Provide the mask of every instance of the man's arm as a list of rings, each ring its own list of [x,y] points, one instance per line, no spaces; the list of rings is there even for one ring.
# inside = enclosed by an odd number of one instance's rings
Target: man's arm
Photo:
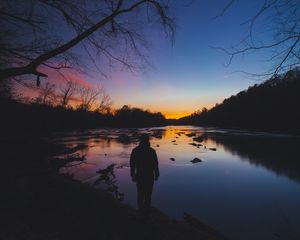
[[[136,181],[136,154],[134,149],[133,149],[131,154],[130,157],[130,172],[132,180],[132,181]]]
[[[155,150],[153,150],[154,165],[154,170],[155,180],[156,180],[158,179],[160,174],[159,171],[159,167],[157,155]]]

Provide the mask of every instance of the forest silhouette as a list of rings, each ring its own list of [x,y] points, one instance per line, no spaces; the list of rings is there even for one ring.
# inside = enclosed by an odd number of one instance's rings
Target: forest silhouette
[[[42,132],[61,131],[90,128],[107,127],[147,127],[172,125],[191,125],[214,126],[229,128],[244,128],[256,130],[282,131],[285,132],[289,131],[296,133],[299,131],[300,114],[299,107],[300,97],[299,93],[300,89],[300,73],[298,67],[282,75],[278,75],[260,84],[256,84],[241,92],[226,99],[222,102],[209,110],[205,108],[190,115],[179,119],[166,119],[162,113],[158,112],[152,112],[127,105],[113,111],[102,112],[79,107],[74,109],[66,106],[58,105],[52,105],[44,101],[25,103],[21,101],[15,100],[7,93],[2,95],[1,103],[2,107],[2,122],[1,127],[3,132],[14,132],[23,131]]]
[[[41,135],[57,131],[79,130],[83,129],[105,127],[146,127],[167,125],[167,121],[161,113],[153,113],[149,111],[138,108],[133,108],[126,105],[119,109],[116,109],[114,113],[103,113],[81,110],[66,109],[60,106],[52,106],[41,104],[27,104],[14,101],[2,101],[0,102],[2,110],[1,124],[0,128],[3,134],[6,133],[9,135],[14,133],[19,134],[26,132],[32,134],[36,133]]]
[[[216,106],[208,110],[206,108],[191,115],[178,120],[179,123],[183,124],[187,124],[207,126],[214,126],[232,128],[243,128],[259,130],[284,131],[290,131],[292,132],[299,131],[300,113],[299,109],[300,97],[299,93],[300,89],[300,73],[298,68],[295,68],[281,75],[277,75],[262,83],[250,87],[246,90],[242,91],[237,94],[225,99],[221,104],[216,104]]]

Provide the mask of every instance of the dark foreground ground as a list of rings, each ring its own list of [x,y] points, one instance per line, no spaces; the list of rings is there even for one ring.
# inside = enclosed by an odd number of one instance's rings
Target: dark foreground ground
[[[203,239],[214,240],[225,239],[220,234],[191,216],[185,214],[185,220],[179,221],[171,220],[158,210],[154,209],[149,219],[145,220],[140,219],[135,209],[118,201],[108,193],[73,180],[71,176],[62,175],[58,174],[58,169],[65,161],[60,162],[54,161],[53,156],[67,153],[71,155],[76,148],[68,149],[64,146],[55,144],[46,139],[25,136],[17,138],[7,137],[0,139],[1,157],[0,183],[1,188],[0,207],[0,240],[29,240],[41,239],[46,240],[73,239],[147,239],[151,240],[170,239]]]

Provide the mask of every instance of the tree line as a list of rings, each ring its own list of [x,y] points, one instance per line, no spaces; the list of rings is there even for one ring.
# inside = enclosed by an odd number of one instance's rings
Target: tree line
[[[44,81],[38,86],[33,84],[10,80],[0,82],[0,99],[7,100],[14,100],[28,104],[32,103],[56,107],[60,107],[68,109],[78,109],[86,111],[94,111],[102,113],[108,113],[111,111],[111,107],[113,103],[110,97],[106,92],[101,84],[95,85],[87,85],[80,84],[73,80],[68,79],[64,79],[61,83],[57,84],[52,83],[49,81]],[[32,94],[27,94],[25,93],[31,90]]]
[[[103,127],[145,127],[166,125],[166,120],[162,113],[153,113],[148,110],[146,110],[126,105],[120,108],[114,109],[112,106],[113,103],[110,97],[101,85],[91,86],[84,86],[70,80],[68,80],[59,85],[47,82],[43,82],[39,87],[26,85],[35,92],[36,96],[32,97],[24,96],[11,81],[4,81],[0,83],[0,93],[1,129],[2,133],[21,132],[44,133],[56,131],[62,131]]]
[[[300,110],[299,105],[300,101],[300,97],[299,93],[300,89],[300,73],[298,67],[286,72],[286,73],[274,76],[268,80],[260,84],[256,84],[241,92],[226,99],[220,104],[218,104],[209,110],[205,108],[187,117],[182,118],[178,121],[182,124],[189,124],[209,126],[229,127],[255,129],[261,130],[288,131],[299,131],[300,127]]]

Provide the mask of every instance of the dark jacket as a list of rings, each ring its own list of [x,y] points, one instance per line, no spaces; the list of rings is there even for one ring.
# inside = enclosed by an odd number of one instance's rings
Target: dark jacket
[[[139,143],[141,144],[137,147],[133,149],[131,154],[130,159],[131,177],[137,181],[141,180],[145,180],[153,181],[155,177],[157,179],[159,175],[158,161],[157,157],[156,152],[153,148],[151,148],[149,143]]]

